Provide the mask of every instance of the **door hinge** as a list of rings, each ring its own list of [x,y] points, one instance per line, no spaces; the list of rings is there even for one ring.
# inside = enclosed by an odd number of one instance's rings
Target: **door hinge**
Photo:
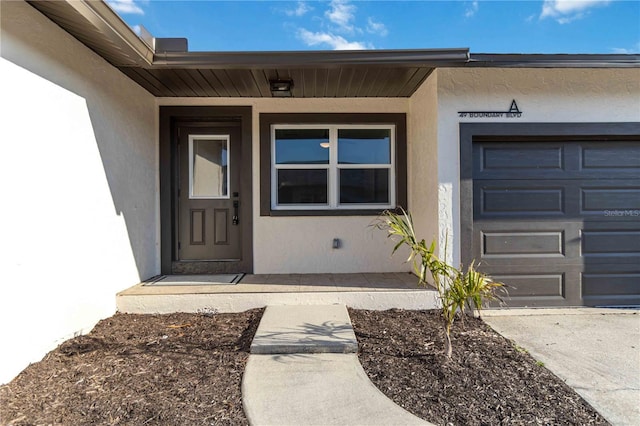
[[[178,242],[178,250],[181,250],[181,242]]]
[[[179,189],[178,188],[177,193],[178,199],[181,195],[181,190]]]

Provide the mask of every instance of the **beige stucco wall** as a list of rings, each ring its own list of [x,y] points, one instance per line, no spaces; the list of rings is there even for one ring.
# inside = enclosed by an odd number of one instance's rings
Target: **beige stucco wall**
[[[253,199],[254,273],[320,273],[383,272],[406,271],[410,269],[400,254],[390,257],[393,246],[384,233],[369,226],[376,216],[308,217],[261,217],[259,210],[259,113],[310,113],[314,112],[331,113],[409,113],[409,99],[354,99],[344,98],[292,99],[250,98],[186,99],[160,98],[159,105],[220,105],[251,106],[253,117]],[[332,249],[332,238],[340,238],[343,244],[340,249]]]
[[[437,70],[438,90],[438,170],[439,236],[441,246],[448,239],[453,259],[456,264],[460,258],[459,127],[460,122],[487,123],[505,122],[510,123],[539,122],[543,123],[564,122],[584,123],[597,122],[640,122],[640,69],[537,69],[456,68]],[[507,111],[512,100],[516,100],[518,107],[523,113],[520,119],[494,119],[490,118],[474,119],[458,117],[458,111]]]
[[[7,382],[31,362],[37,361],[62,340],[91,329],[98,320],[115,313],[115,293],[159,272],[156,119],[155,98],[23,1],[1,1],[0,6],[0,127],[2,131],[2,154],[0,158],[0,192],[3,202],[0,217],[2,275],[0,305],[0,383]]]
[[[437,201],[438,187],[438,166],[437,162],[438,132],[438,110],[437,97],[438,83],[437,76],[434,72],[413,95],[410,99],[409,130],[409,147],[408,151],[409,167],[409,206],[418,238],[424,239],[429,242],[438,238],[438,205]]]

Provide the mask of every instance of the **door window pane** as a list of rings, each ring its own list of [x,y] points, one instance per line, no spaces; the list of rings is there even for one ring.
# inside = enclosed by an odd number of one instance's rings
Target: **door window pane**
[[[326,169],[281,169],[277,171],[277,190],[278,204],[327,204],[328,200],[327,185],[327,181],[328,173]]]
[[[389,169],[341,169],[339,176],[340,204],[348,204],[352,203],[363,204],[389,204]]]
[[[194,198],[221,198],[228,197],[228,140],[206,137],[196,139],[192,137],[190,146],[191,192],[190,196]]]
[[[338,129],[338,164],[391,164],[391,144],[390,129]]]
[[[276,164],[329,164],[329,129],[276,129],[275,134],[275,156]]]

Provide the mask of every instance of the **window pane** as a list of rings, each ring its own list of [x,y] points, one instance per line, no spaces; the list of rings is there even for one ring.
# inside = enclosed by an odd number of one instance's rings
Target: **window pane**
[[[278,197],[278,204],[327,204],[328,200],[327,179],[328,173],[326,169],[319,170],[299,169],[281,169],[277,171]]]
[[[338,162],[341,164],[391,164],[391,156],[390,129],[338,129]]]
[[[340,204],[348,204],[352,203],[367,204],[389,204],[389,169],[340,169]]]
[[[228,169],[227,154],[227,141],[223,139],[194,139],[192,142],[192,156],[191,160],[192,170],[192,181],[191,196],[195,197],[210,198],[224,197],[228,196],[227,179]]]
[[[276,164],[329,164],[329,151],[328,147],[329,137],[329,129],[276,129],[276,135],[275,148]]]

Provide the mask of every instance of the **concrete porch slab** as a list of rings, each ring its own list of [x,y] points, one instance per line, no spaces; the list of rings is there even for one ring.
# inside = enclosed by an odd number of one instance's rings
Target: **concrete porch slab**
[[[409,273],[397,273],[363,274],[282,274],[258,275],[248,274],[236,285],[214,285],[205,283],[192,285],[166,286],[146,286],[141,283],[116,294],[117,311],[125,313],[149,313],[196,312],[201,311],[236,312],[273,305],[322,305],[343,304],[356,309],[367,309],[382,310],[394,308],[409,309],[432,309],[437,307],[437,297],[435,291],[418,287],[416,277]]]
[[[267,306],[251,345],[251,354],[282,354],[305,353],[357,353],[358,345],[347,310],[345,305],[321,305],[297,306]]]

